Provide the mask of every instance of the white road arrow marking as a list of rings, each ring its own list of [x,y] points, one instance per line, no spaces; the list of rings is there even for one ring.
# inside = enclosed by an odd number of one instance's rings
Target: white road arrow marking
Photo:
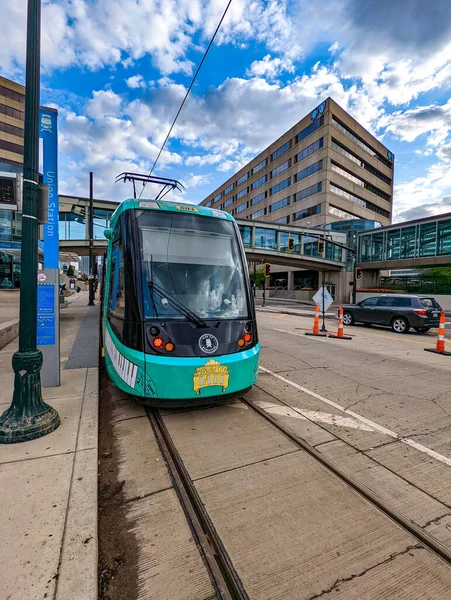
[[[313,421],[341,427],[345,427],[372,432],[375,430],[368,425],[349,417],[344,417],[319,411],[300,409],[300,408],[270,403],[262,401],[258,401],[255,403],[268,413],[281,416],[286,416],[294,418]]]

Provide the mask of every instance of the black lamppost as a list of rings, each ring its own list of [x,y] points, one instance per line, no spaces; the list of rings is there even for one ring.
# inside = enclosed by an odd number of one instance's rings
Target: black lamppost
[[[41,0],[28,0],[25,112],[24,148],[23,210],[22,219],[21,269],[19,340],[19,350],[13,355],[12,364],[15,375],[12,405],[0,416],[0,443],[13,443],[31,440],[50,433],[60,425],[59,414],[42,400],[40,373],[43,360],[41,351],[37,349],[37,289],[38,255],[39,141],[40,58],[40,26]]]

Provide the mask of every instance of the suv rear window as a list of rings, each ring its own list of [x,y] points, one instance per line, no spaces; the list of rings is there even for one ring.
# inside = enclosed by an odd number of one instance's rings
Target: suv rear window
[[[412,299],[410,298],[406,298],[400,297],[402,298],[397,298],[395,299],[395,303],[394,305],[398,307],[408,307],[412,306]]]
[[[436,308],[440,308],[440,306],[435,299],[436,298],[420,298],[420,301],[423,306],[429,308],[431,307]]]

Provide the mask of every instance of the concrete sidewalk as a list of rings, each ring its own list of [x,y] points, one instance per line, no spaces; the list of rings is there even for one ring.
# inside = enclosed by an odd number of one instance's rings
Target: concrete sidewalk
[[[40,439],[14,445],[0,445],[0,465],[1,507],[0,536],[3,546],[0,580],[1,597],[10,600],[32,600],[48,598],[54,600],[97,600],[97,498],[98,422],[98,357],[93,358],[81,368],[70,368],[70,363],[75,364],[81,360],[79,354],[85,350],[81,344],[75,344],[84,323],[98,324],[99,306],[87,307],[88,292],[81,292],[61,314],[61,387],[43,389],[43,398],[60,413],[61,425],[56,431]],[[12,399],[13,381],[11,358],[17,347],[16,340],[0,351],[0,413],[8,408]]]

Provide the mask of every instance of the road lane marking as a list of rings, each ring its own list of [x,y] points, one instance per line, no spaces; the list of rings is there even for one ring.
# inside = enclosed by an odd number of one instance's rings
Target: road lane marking
[[[374,432],[373,428],[350,417],[342,417],[331,413],[327,413],[320,411],[306,410],[290,406],[277,404],[261,401],[256,401],[255,403],[268,413],[282,416],[286,416],[303,420],[325,423],[325,424],[345,427],[363,430],[365,431]]]
[[[270,370],[260,366],[259,369],[265,373],[269,374],[289,385],[345,413],[367,425],[373,429],[393,438],[422,452],[451,467],[451,458],[442,455],[427,447],[420,444],[409,438],[403,438],[393,431],[344,407],[339,404],[324,397]]]

